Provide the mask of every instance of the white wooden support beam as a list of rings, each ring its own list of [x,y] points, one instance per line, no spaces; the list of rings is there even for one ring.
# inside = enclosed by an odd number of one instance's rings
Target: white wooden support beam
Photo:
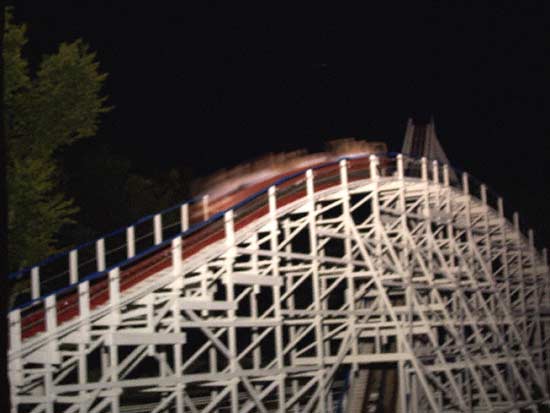
[[[31,297],[33,300],[38,298],[39,296],[40,298],[40,286],[39,271],[39,267],[33,267],[31,270]]]
[[[378,161],[375,155],[369,155],[370,163],[370,168],[371,178],[375,184],[372,190],[372,213],[374,220],[375,246],[376,244],[375,251],[376,259],[380,260],[382,248],[380,240],[381,234],[381,230],[383,225],[380,218],[380,209],[378,189],[378,177],[377,168]],[[425,165],[426,170],[427,172],[427,166]]]
[[[518,212],[514,212],[513,215],[513,222],[514,228],[518,236],[520,236],[521,232],[520,233],[519,216]]]
[[[118,346],[115,344],[110,344],[109,347],[109,361],[110,379],[112,383],[117,383],[119,380],[118,374],[119,368],[119,363]],[[115,389],[111,396],[111,406],[110,413],[120,413],[120,399],[119,392]]]
[[[76,250],[71,250],[69,253],[69,272],[70,284],[74,284],[78,282],[78,254],[77,256],[78,251]]]
[[[21,346],[21,313],[19,309],[10,311],[8,314],[9,324],[9,348],[10,352],[16,352],[20,350]]]
[[[494,273],[493,262],[494,253],[491,247],[491,241],[489,225],[489,208],[487,208],[487,189],[485,184],[480,184],[480,194],[481,200],[483,207],[482,215],[483,219],[483,228],[484,234],[486,253],[487,261],[490,268],[491,273]]]
[[[313,172],[312,169],[308,169],[306,172],[306,187],[307,195],[309,200],[313,200],[314,194]]]
[[[258,304],[257,295],[260,291],[259,286],[254,285],[253,288],[252,294],[249,295],[250,307],[250,311],[252,319],[258,319]],[[259,369],[261,364],[261,350],[259,346],[256,346],[253,350],[252,354],[253,364],[253,369]],[[258,263],[259,261],[257,253],[253,253],[251,257],[251,268],[252,272],[257,274],[259,272],[259,268]],[[251,249],[256,252],[258,248],[258,237],[257,233],[254,233],[249,240]],[[258,328],[253,329],[252,336],[252,342],[258,340]]]
[[[348,184],[347,161],[346,159],[342,159],[339,163],[340,173],[340,179],[342,190],[346,192],[347,194]]]
[[[547,248],[542,248],[542,259],[544,270],[543,276],[544,288],[544,297],[545,303],[550,303],[550,273],[548,265],[548,253]],[[550,343],[545,343],[544,350],[546,358],[546,377],[547,383],[550,383]],[[549,327],[549,322],[544,323],[545,334],[545,338],[547,341],[550,337],[547,335],[550,334],[548,327]]]
[[[222,301],[200,300],[187,300],[184,298],[180,300],[179,307],[182,310],[190,310],[221,311],[236,310],[237,306],[235,302]],[[233,280],[228,280],[224,278],[225,283],[230,282]]]
[[[233,210],[230,210],[225,213],[224,217],[225,233],[226,239],[225,237],[226,245],[230,247],[229,253],[230,257],[235,255],[235,240],[234,227],[233,214]]]
[[[543,336],[540,316],[541,312],[540,303],[540,297],[544,296],[543,283],[539,281],[539,276],[534,271],[537,265],[534,232],[532,229],[528,229],[529,253],[528,251],[530,265],[533,270],[530,277],[530,281],[532,293],[535,302],[530,307],[535,309],[535,313],[532,318],[535,323],[534,332],[532,339],[537,352],[533,356],[536,360],[536,365],[542,378],[543,378],[546,386],[548,385],[544,368],[543,341]]]
[[[153,219],[154,223],[154,242],[156,246],[162,242],[162,218],[160,214],[155,214]]]
[[[520,264],[514,274],[513,274],[517,281],[514,286],[515,292],[517,292],[516,300],[514,300],[518,307],[521,314],[516,317],[517,326],[519,327],[518,331],[522,331],[526,332],[528,324],[526,293],[526,277],[523,270],[523,268]],[[515,246],[517,250],[517,258],[521,263],[523,260],[524,254],[521,248],[521,234],[519,228],[519,220],[515,217],[518,215],[514,212],[514,223],[516,239],[515,240]],[[509,333],[513,334],[513,330]]]
[[[96,253],[97,271],[100,272],[105,270],[106,266],[106,264],[105,243],[103,238],[102,238],[96,241]]]
[[[443,164],[443,179],[444,187],[449,187],[450,182],[449,173],[449,168],[447,164]]]
[[[229,210],[224,214],[225,236],[225,242],[229,250],[225,258],[225,265],[226,277],[225,277],[227,301],[231,303],[235,301],[235,296],[234,285],[232,281],[233,271],[233,262],[235,255],[235,240],[233,214],[233,210]],[[232,373],[236,372],[239,367],[237,359],[237,334],[235,326],[230,326],[227,335],[228,336],[229,364],[229,369]],[[231,412],[239,412],[238,380],[233,380],[230,385],[231,403]],[[236,312],[232,309],[227,309],[227,315],[230,320],[234,320],[236,316]]]
[[[433,181],[435,184],[439,184],[439,170],[438,161],[436,160],[435,159],[432,163],[432,177]]]
[[[231,209],[224,214],[225,234],[225,244],[230,247],[235,245],[235,230],[233,222],[233,210]]]
[[[209,369],[211,373],[217,373],[218,371],[218,363],[217,350],[215,345],[211,345],[208,351],[209,352],[208,357]],[[210,397],[211,401],[215,400],[217,398],[218,392],[216,389],[212,389],[210,393]]]
[[[504,243],[503,249],[502,260],[503,272],[505,279],[505,286],[506,304],[508,308],[511,308],[512,304],[510,268],[509,267],[509,259],[508,248],[507,243]],[[498,197],[497,202],[497,210],[499,219],[499,223],[498,227],[499,231],[499,236],[506,240],[507,234],[507,230],[504,215],[504,209],[502,197]]]
[[[189,228],[189,203],[181,204],[180,211],[181,232],[186,232]]]
[[[500,196],[497,201],[497,209],[499,217],[502,219],[504,218],[504,211],[503,200]]]
[[[485,207],[487,204],[487,188],[485,184],[481,184],[480,188],[481,198],[482,203]]]
[[[235,247],[235,238],[234,227],[233,214],[233,210],[228,210],[224,215],[225,240],[226,245],[229,247]]]
[[[250,285],[255,286],[253,285],[266,286],[280,286],[284,285],[281,279],[277,277],[268,276],[246,275],[241,275],[237,273],[234,273],[231,275],[233,284],[246,285]],[[226,278],[224,275],[224,279]]]
[[[120,272],[119,267],[109,271],[109,302],[112,308],[111,312],[113,317],[112,319],[114,324],[116,325],[120,323],[120,311],[119,307],[120,301]]]
[[[89,281],[86,281],[79,284],[78,287],[79,311],[79,315],[82,321],[86,320],[86,323],[89,323],[90,309],[90,294]]]
[[[135,256],[135,230],[134,226],[129,226],[126,230],[127,251],[127,258],[131,258]]]
[[[45,319],[46,331],[50,336],[54,336],[57,329],[57,316],[56,297],[52,295],[45,298]],[[44,392],[48,399],[45,412],[49,413],[54,413],[54,408],[53,403],[55,399],[53,376],[53,369],[50,367],[45,375],[44,386]],[[57,340],[52,339],[47,346],[48,347],[47,354],[47,360],[43,360],[47,363],[53,364],[59,362],[59,355],[57,351]]]
[[[462,181],[463,191],[464,195],[468,195],[470,194],[469,187],[469,183],[468,174],[465,172],[463,172],[462,177]]]
[[[404,171],[403,156],[402,154],[398,154],[396,158],[397,166],[397,176],[399,180],[403,180],[404,178]]]
[[[290,221],[287,216],[283,221],[282,230],[283,228],[284,239],[289,239],[291,234]],[[297,327],[291,324],[289,327],[289,338],[291,342],[295,342],[297,335]],[[292,347],[290,351],[290,365],[296,365],[297,356],[297,352],[296,347]],[[292,311],[295,309],[295,300],[294,295],[290,294],[287,299],[287,305],[289,310]],[[297,379],[291,379],[291,384],[292,394],[298,394],[299,384]],[[287,280],[287,288],[292,289],[294,285],[294,279],[291,275]],[[286,253],[289,253],[293,250],[289,242],[284,248]],[[296,404],[291,412],[295,413],[300,413],[298,404]]]
[[[263,278],[273,278],[279,283],[274,283],[272,289],[272,294],[274,306],[274,315],[277,322],[275,330],[275,340],[276,364],[279,371],[284,371],[284,355],[283,357],[284,348],[282,324],[281,299],[280,287],[283,283],[280,275],[279,258],[275,253],[271,260],[273,271],[273,276]],[[276,253],[279,249],[278,242],[278,231],[276,192],[276,186],[271,186],[268,191],[268,197],[270,224],[271,231],[270,234],[270,250]],[[286,402],[285,374],[281,373],[278,377],[277,401],[280,412],[283,412]]]
[[[379,177],[378,170],[378,159],[376,155],[370,155],[369,157],[370,179],[374,181],[378,181]]]
[[[120,332],[114,332],[108,333],[105,337],[105,344],[111,346],[117,346],[156,345],[173,345],[177,344],[181,345],[186,343],[186,333],[159,333],[153,334],[147,333],[118,331]]]
[[[20,309],[9,311],[8,317],[9,321],[9,352],[16,355],[21,349],[22,340],[21,317]],[[8,370],[12,391],[15,390],[15,386],[21,385],[23,381],[23,365],[21,356],[17,355],[9,362],[9,368]]]
[[[151,334],[155,334],[155,312],[154,303],[155,299],[153,295],[145,295],[141,303],[144,305],[145,319],[145,325],[142,331],[145,331]],[[155,355],[155,346],[148,344],[146,354],[152,357]]]
[[[546,298],[546,302],[550,302],[550,273],[548,265],[548,252],[547,248],[543,248],[542,251],[542,258],[544,270],[544,275],[545,284],[547,289]],[[548,348],[550,352],[550,342]],[[550,359],[549,362],[550,364]]]
[[[78,355],[78,382],[80,385],[84,385],[88,383],[88,363],[86,350],[86,346],[90,341],[89,330],[90,332],[90,301],[89,280],[78,284],[79,300],[79,315],[82,322],[79,332]],[[84,404],[81,404],[80,409],[80,413],[85,413],[86,409]],[[79,395],[83,398],[87,395],[85,391],[80,391]]]
[[[45,310],[46,332],[53,333],[57,327],[57,318],[56,297],[53,295],[49,295],[51,296],[46,297],[45,304]]]
[[[421,180],[424,181],[428,181],[428,172],[427,159],[426,157],[422,157],[421,160]]]
[[[183,369],[182,344],[177,342],[173,344],[174,373],[177,378],[181,378],[183,374]],[[179,306],[181,298],[179,296],[172,305],[173,321],[173,330],[175,334],[181,334],[181,311]],[[184,413],[185,409],[184,405],[183,394],[184,387],[181,383],[177,383],[176,386],[176,402],[175,400],[176,413]]]
[[[179,235],[178,237],[172,240],[171,247],[172,261],[173,273],[176,275],[180,275],[182,267],[182,239]]]
[[[320,295],[319,265],[318,261],[313,261],[312,266],[313,308],[316,313],[314,318],[315,334],[316,361],[322,372],[318,381],[318,391],[324,391],[325,386],[324,355],[323,336],[321,310]],[[308,219],[310,247],[310,254],[317,255],[318,245],[316,226],[315,195],[314,190],[313,171],[309,168],[306,172],[306,178]],[[370,158],[371,175],[371,179],[377,180],[377,174],[375,170],[374,177],[372,171],[376,169],[376,159],[372,160],[373,154]],[[325,397],[319,397],[319,411],[326,411]]]
[[[406,380],[407,376],[405,368],[405,362],[401,359],[398,363],[398,386],[397,395],[398,399],[396,403],[396,412],[403,413],[408,411],[407,406],[408,397],[407,397],[410,392],[408,388],[409,381]]]
[[[351,234],[350,227],[350,202],[348,182],[347,162],[343,159],[340,163],[340,171],[342,191],[342,208],[344,223],[344,228],[346,235],[344,242],[344,258],[350,263],[352,254],[351,251],[352,247],[350,238]],[[352,356],[356,357],[358,353],[357,332],[355,325],[357,317],[353,314],[356,307],[354,296],[355,294],[354,279],[351,277],[352,265],[347,263],[346,274],[346,300],[349,305],[349,312],[348,323],[349,321],[352,337]],[[404,179],[403,170],[403,158],[400,153],[397,157],[397,171],[399,179]],[[350,373],[350,377],[355,374],[357,368],[357,363],[353,363]]]

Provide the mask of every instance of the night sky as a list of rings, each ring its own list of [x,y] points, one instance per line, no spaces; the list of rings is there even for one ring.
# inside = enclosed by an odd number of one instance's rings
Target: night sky
[[[55,51],[57,43],[82,37],[96,51],[103,71],[110,73],[105,91],[116,108],[105,117],[95,142],[108,142],[116,152],[130,159],[142,171],[188,166],[196,177],[266,153],[303,148],[321,150],[326,139],[351,136],[386,141],[391,150],[400,150],[407,117],[425,120],[434,115],[440,141],[452,163],[488,183],[536,229],[538,246],[550,245],[550,197],[546,182],[550,152],[547,130],[549,121],[542,88],[547,81],[543,43],[547,36],[543,1],[491,2],[499,7],[478,6],[478,2],[437,2],[421,7],[389,2],[387,7],[354,9],[341,6],[326,7],[316,2],[303,6],[282,7],[280,2],[218,2],[192,2],[35,1],[18,0],[15,9],[16,21],[29,23],[29,43],[26,53],[36,62],[41,54]],[[441,7],[439,3],[456,4],[452,7]]]

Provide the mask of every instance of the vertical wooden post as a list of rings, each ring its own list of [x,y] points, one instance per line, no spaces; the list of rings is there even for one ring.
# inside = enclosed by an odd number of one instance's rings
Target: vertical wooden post
[[[404,173],[403,156],[402,154],[398,154],[396,158],[397,166],[397,175],[400,180],[404,179]]]
[[[320,288],[319,263],[316,259],[312,264],[313,307],[315,312],[314,320],[315,328],[316,362],[319,367],[318,385],[320,394],[318,407],[320,411],[327,411],[326,406],[326,398],[324,397],[325,381],[325,368],[324,357],[323,334],[322,326],[323,322],[323,318],[321,315],[321,297]],[[306,180],[308,211],[308,222],[310,237],[310,254],[314,256],[318,255],[318,245],[316,225],[316,218],[314,190],[313,171],[309,168],[306,172]],[[371,159],[371,177],[372,179],[373,163]]]
[[[437,160],[434,160],[432,163],[432,178],[434,183],[437,184],[439,183],[439,168]]]
[[[90,326],[90,322],[89,318],[90,314],[90,306],[89,283],[90,282],[86,281],[78,284],[79,298],[79,316],[82,321],[81,326],[79,331],[80,337],[78,345],[78,381],[80,385],[84,385],[88,383],[88,366],[86,348],[86,344],[90,339],[89,334]],[[84,403],[80,407],[80,413],[84,413],[88,410]],[[87,392],[83,390],[79,392],[80,397],[85,398]]]
[[[135,256],[135,230],[133,226],[129,226],[126,231],[127,247],[127,258],[131,258]]]
[[[178,276],[181,275],[182,263],[182,240],[180,236],[172,240],[171,247],[172,261],[173,273]]]
[[[450,182],[449,173],[449,168],[447,164],[443,164],[443,179],[444,187],[449,187]]]
[[[485,206],[487,206],[487,188],[485,184],[481,184],[480,188],[480,192],[482,203]]]
[[[31,270],[31,297],[32,299],[36,299],[41,296],[40,295],[40,288],[39,271],[39,267],[33,267]]]
[[[154,229],[154,244],[157,245],[161,243],[162,241],[162,218],[160,214],[156,214],[154,217],[153,221]]]
[[[189,228],[189,207],[188,203],[186,203],[180,206],[180,212],[181,232],[186,232]]]
[[[226,294],[227,300],[231,303],[235,303],[235,290],[232,277],[233,269],[233,263],[235,255],[235,239],[233,215],[233,210],[229,210],[224,214],[225,234],[225,241],[229,249],[226,254],[225,258],[226,278],[225,276]],[[231,356],[229,360],[229,368],[232,373],[236,372],[238,368],[237,355],[237,332],[235,326],[230,326],[227,333],[228,339],[228,348]],[[239,404],[238,381],[234,380],[231,386],[231,412],[239,412]],[[233,320],[236,316],[236,311],[233,309],[228,309],[226,315]]]
[[[109,302],[112,308],[114,323],[117,324],[120,322],[120,310],[118,306],[120,302],[120,272],[119,267],[109,271]]]
[[[46,330],[47,334],[53,336],[57,327],[57,316],[56,297],[53,295],[49,295],[45,301],[45,312]],[[51,365],[47,367],[48,371],[45,373],[44,390],[47,397],[46,413],[54,413],[54,402],[55,396],[54,392],[53,369]],[[48,345],[48,358],[52,365],[55,363],[57,348],[57,341],[52,339]]]
[[[97,271],[100,272],[105,270],[106,266],[106,265],[105,243],[103,238],[102,238],[96,241],[96,253]]]
[[[379,177],[377,166],[378,166],[378,158],[374,155],[370,155],[369,158],[370,164],[369,162],[370,172],[370,176],[373,181],[378,181]]]
[[[69,254],[69,268],[70,284],[74,284],[78,282],[78,261],[77,250],[72,250]]]
[[[277,253],[279,249],[278,244],[278,225],[277,216],[276,193],[276,186],[271,186],[268,191],[268,197],[270,224],[270,247],[273,254],[272,259],[273,277],[280,278],[279,259]],[[274,306],[274,318],[276,319],[275,334],[275,345],[277,369],[282,372],[284,368],[284,360],[283,355],[284,349],[282,323],[283,317],[281,307],[281,297],[280,288],[277,284],[272,287],[272,294]],[[280,413],[285,411],[286,398],[285,375],[281,373],[278,377],[278,404]]]
[[[469,195],[470,191],[469,190],[469,182],[468,175],[465,171],[462,175],[462,177],[463,191],[464,195]]]
[[[427,181],[428,179],[428,174],[427,159],[424,157],[422,157],[421,160],[421,177],[422,181]]]
[[[21,316],[20,309],[10,311],[8,316],[9,324],[9,344],[10,352],[16,354],[21,349],[22,339]],[[23,383],[23,366],[21,357],[17,356],[14,360],[9,363],[8,372],[12,389]]]

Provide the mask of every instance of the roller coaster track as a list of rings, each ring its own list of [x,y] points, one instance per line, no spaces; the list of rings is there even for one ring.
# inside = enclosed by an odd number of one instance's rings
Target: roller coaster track
[[[344,159],[273,178],[217,203],[197,199],[141,220],[131,226],[12,275],[24,287],[10,314],[9,376],[15,412],[105,412],[142,411],[144,405],[150,412],[296,412],[367,411],[367,403],[353,403],[353,390],[365,385],[364,369],[378,364],[396,370],[395,410],[402,412],[467,412],[542,411],[549,406],[550,360],[550,281],[546,251],[536,250],[532,231],[521,228],[516,212],[507,220],[503,201],[466,173],[451,181],[449,166],[392,154]]]

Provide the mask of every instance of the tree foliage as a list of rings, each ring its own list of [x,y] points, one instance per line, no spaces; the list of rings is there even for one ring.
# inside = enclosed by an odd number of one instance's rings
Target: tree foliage
[[[127,153],[118,153],[108,144],[98,144],[94,141],[86,140],[66,148],[61,156],[65,182],[64,187],[79,206],[79,210],[75,217],[78,224],[65,227],[60,237],[68,242],[75,243],[85,242],[120,227],[125,226],[146,215],[157,212],[181,202],[189,197],[190,180],[192,175],[190,170],[182,165],[175,169],[152,169],[149,164],[145,170],[139,170],[125,157]]]
[[[56,157],[59,150],[79,140],[96,135],[101,115],[111,109],[106,106],[106,97],[100,94],[107,75],[100,72],[96,56],[81,39],[60,45],[56,53],[43,57],[33,72],[23,52],[27,39],[25,25],[15,23],[9,9],[6,14],[5,39],[3,54],[5,61],[5,121],[8,143],[8,208],[9,260],[11,270],[36,262],[56,250],[56,237],[63,225],[69,222],[77,209],[60,188],[61,173]]]

